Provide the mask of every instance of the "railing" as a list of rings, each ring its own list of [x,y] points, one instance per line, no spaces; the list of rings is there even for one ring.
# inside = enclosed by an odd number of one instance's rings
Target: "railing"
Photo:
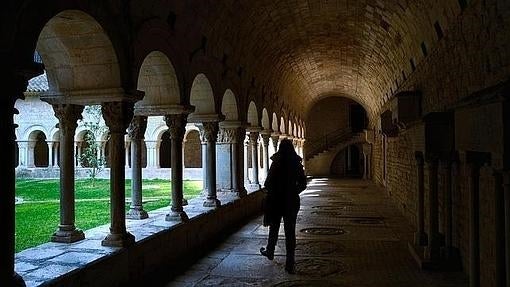
[[[343,128],[331,132],[317,139],[310,142],[306,145],[306,158],[309,159],[321,152],[326,150],[336,145],[344,140],[348,138],[353,134],[351,128]]]

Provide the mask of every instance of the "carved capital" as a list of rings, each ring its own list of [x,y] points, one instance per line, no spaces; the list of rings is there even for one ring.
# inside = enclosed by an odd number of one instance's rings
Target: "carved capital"
[[[134,116],[128,128],[128,134],[131,139],[139,140],[144,139],[144,135],[147,127],[147,117],[145,116]]]
[[[120,133],[124,134],[133,117],[134,112],[134,104],[130,102],[109,102],[102,104],[102,111],[104,120],[110,131],[110,133]]]
[[[262,140],[264,146],[268,146],[269,144],[269,140],[271,137],[271,135],[269,134],[261,134]]]
[[[58,118],[59,122],[59,129],[63,135],[69,132],[73,134],[78,126],[77,121],[82,118],[82,113],[85,107],[80,105],[66,104],[57,104],[53,105],[54,115]]]
[[[166,115],[164,119],[169,129],[168,132],[169,130],[170,139],[180,140],[182,141],[184,137],[185,133],[185,128],[187,121],[187,115],[183,114],[172,114],[170,115]]]
[[[217,142],[220,143],[233,143],[237,142],[237,129],[235,128],[220,128],[219,130]]]
[[[249,140],[251,144],[257,144],[259,136],[259,132],[250,132],[249,135]]]
[[[218,134],[219,128],[218,122],[206,122],[202,123],[201,135],[201,139],[203,139],[205,143],[206,142],[216,142]]]

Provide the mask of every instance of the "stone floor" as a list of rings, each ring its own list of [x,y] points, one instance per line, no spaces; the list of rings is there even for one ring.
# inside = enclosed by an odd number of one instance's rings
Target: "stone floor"
[[[261,225],[262,218],[255,219],[231,236],[213,251],[197,262],[187,271],[168,283],[166,287],[181,286],[365,286],[385,287],[408,286],[421,286],[440,287],[467,286],[467,278],[459,273],[421,272],[407,249],[407,243],[413,233],[400,213],[385,196],[383,191],[367,181],[327,179],[312,179],[307,190],[302,193],[302,205],[298,218],[297,230],[296,275],[289,275],[284,271],[285,251],[283,236],[283,225],[280,229],[280,237],[274,260],[270,261],[259,254],[259,248],[265,246],[268,230]]]

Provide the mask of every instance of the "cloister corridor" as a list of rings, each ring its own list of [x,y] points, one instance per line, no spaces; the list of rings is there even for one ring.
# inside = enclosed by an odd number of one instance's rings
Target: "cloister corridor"
[[[409,253],[407,242],[412,241],[413,230],[382,189],[369,181],[322,178],[310,180],[309,187],[301,194],[301,208],[297,221],[296,275],[290,275],[284,272],[285,252],[283,225],[280,229],[279,239],[274,260],[270,261],[259,254],[259,248],[266,245],[268,228],[261,225],[263,217],[257,217],[228,237],[212,251],[198,261],[182,274],[167,284],[166,287],[189,286],[344,286],[360,287],[371,286],[385,287],[408,286],[445,287],[467,286],[468,282],[467,277],[459,272],[445,273],[419,270],[415,261]]]

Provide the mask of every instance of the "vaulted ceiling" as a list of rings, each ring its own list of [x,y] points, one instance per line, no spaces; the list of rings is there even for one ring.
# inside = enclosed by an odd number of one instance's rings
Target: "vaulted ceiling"
[[[364,105],[369,113],[374,113],[382,105],[390,91],[394,91],[403,78],[412,72],[410,60],[418,64],[424,56],[420,46],[423,41],[430,50],[439,39],[433,26],[437,22],[444,29],[460,12],[458,0],[288,0],[284,1],[264,0],[224,0],[220,1],[210,1],[207,7],[195,8],[206,19],[202,25],[203,32],[210,40],[212,53],[221,58],[227,56],[229,62],[239,63],[252,72],[258,83],[266,84],[271,91],[281,96],[298,111],[306,111],[321,97],[336,95],[351,98]]]

